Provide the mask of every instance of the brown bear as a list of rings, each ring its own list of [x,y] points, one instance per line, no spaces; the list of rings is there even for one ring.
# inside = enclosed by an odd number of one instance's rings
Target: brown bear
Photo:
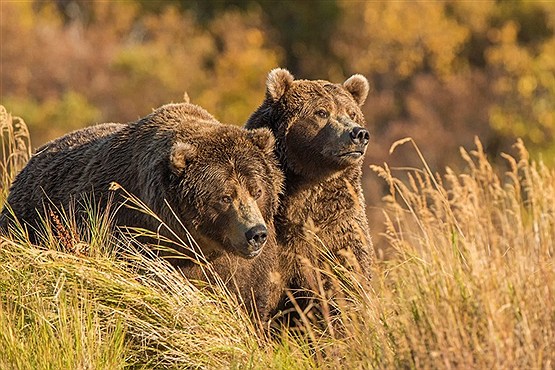
[[[366,278],[370,278],[370,268],[374,253],[365,211],[365,203],[361,186],[362,164],[369,138],[361,108],[365,101],[369,90],[369,84],[366,78],[357,74],[350,77],[342,84],[336,84],[321,80],[296,80],[286,69],[274,69],[268,74],[266,96],[262,104],[251,116],[246,124],[247,129],[270,128],[276,139],[275,151],[285,176],[285,189],[282,197],[275,224],[278,242],[281,246],[278,269],[285,286],[292,291],[300,291],[304,294],[319,287],[315,270],[306,266],[322,267],[320,248],[324,247],[345,266],[361,272]],[[330,284],[324,278],[324,287],[329,288]]]
[[[110,184],[114,182],[143,201],[151,210],[155,212],[182,241],[187,241],[188,232],[198,244],[207,259],[213,259],[226,252],[246,258],[252,258],[259,254],[268,239],[273,237],[273,219],[282,185],[282,173],[278,168],[273,152],[274,138],[267,128],[250,132],[237,127],[222,124],[202,108],[192,104],[167,104],[138,121],[128,124],[102,124],[74,132],[41,147],[14,181],[1,216],[5,228],[16,217],[28,230],[32,239],[41,227],[41,218],[48,218],[49,207],[68,211],[71,204],[79,201],[87,193],[105,209],[110,199],[117,203],[125,202],[124,198],[110,190]],[[119,226],[145,228],[171,238],[173,234],[163,228],[157,219],[129,207],[115,205],[114,223]],[[176,247],[181,252],[191,255],[190,248]],[[188,259],[172,260],[176,264],[187,264]]]

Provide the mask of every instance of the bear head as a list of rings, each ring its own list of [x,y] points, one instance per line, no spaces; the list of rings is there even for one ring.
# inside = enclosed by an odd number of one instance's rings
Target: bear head
[[[283,176],[277,165],[273,151],[275,143],[272,133],[266,129],[247,131],[236,127],[218,124],[205,126],[192,137],[181,138],[177,136],[169,154],[171,192],[168,198],[173,199],[172,208],[176,209],[180,219],[203,250],[222,250],[247,258],[252,258],[259,254],[268,238],[273,236],[273,218],[278,206],[278,198],[282,188]]]
[[[369,141],[369,132],[364,128],[365,122],[361,109],[368,95],[369,84],[366,78],[358,74],[353,75],[342,84],[336,84],[322,80],[295,80],[289,71],[282,69],[273,69],[268,76],[265,102],[250,118],[246,128],[270,127],[276,138],[276,153],[284,170],[290,171],[299,176],[310,178],[328,176],[344,169],[361,164]]]

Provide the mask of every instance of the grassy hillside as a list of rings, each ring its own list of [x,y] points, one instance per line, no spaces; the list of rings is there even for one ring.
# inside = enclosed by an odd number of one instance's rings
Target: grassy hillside
[[[334,303],[340,312],[336,323],[313,323],[308,315],[303,330],[271,332],[263,324],[253,323],[237,308],[238,304],[222,287],[197,288],[163,261],[145,258],[131,247],[131,241],[111,236],[102,217],[92,217],[89,237],[69,243],[50,236],[40,246],[32,245],[22,236],[0,239],[0,369],[73,368],[77,369],[158,368],[259,368],[296,369],[329,368],[550,368],[555,366],[555,268],[554,264],[555,214],[555,171],[530,160],[522,143],[516,143],[517,157],[505,156],[509,169],[505,174],[494,171],[477,140],[474,152],[460,152],[468,167],[463,173],[430,174],[422,157],[422,169],[404,171],[402,181],[386,166],[372,168],[391,186],[385,213],[387,226],[386,239],[392,252],[376,261],[372,288],[364,289],[356,277],[330,261],[330,271],[336,278],[338,293]],[[23,123],[2,111],[2,198],[15,173],[28,158],[28,134]],[[116,258],[114,250],[126,249],[126,258]],[[411,140],[394,145],[410,145]],[[414,155],[421,155],[415,145]]]

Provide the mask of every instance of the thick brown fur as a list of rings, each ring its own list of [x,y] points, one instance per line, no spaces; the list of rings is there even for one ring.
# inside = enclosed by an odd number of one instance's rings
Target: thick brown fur
[[[314,269],[306,266],[323,267],[320,250],[323,245],[345,266],[361,273],[366,278],[370,278],[370,268],[374,253],[365,211],[365,203],[361,188],[362,162],[369,134],[363,129],[364,142],[355,146],[349,135],[356,126],[358,131],[366,124],[360,107],[365,101],[369,90],[368,81],[362,75],[354,75],[342,84],[335,84],[321,80],[295,80],[287,70],[275,69],[268,75],[266,97],[260,108],[252,114],[245,127],[249,129],[270,128],[276,137],[276,153],[285,176],[285,189],[276,220],[277,237],[281,248],[278,259],[279,271],[285,286],[292,291],[316,290],[321,286]],[[329,288],[331,284],[324,282],[324,287]]]
[[[281,275],[280,266],[277,262],[281,255],[281,248],[276,241],[275,233],[272,233],[266,245],[258,257],[251,259],[245,259],[233,254],[226,253],[213,259],[210,263],[213,271],[199,265],[188,265],[179,267],[184,275],[193,280],[207,281],[212,283],[216,283],[216,278],[211,271],[216,273],[218,278],[225,283],[228,290],[236,295],[245,309],[253,318],[258,319],[262,322],[267,322],[271,317],[283,298],[283,293],[286,289],[284,280]]]
[[[129,124],[102,124],[68,134],[41,147],[14,181],[7,200],[11,213],[6,206],[2,212],[3,223],[13,222],[12,213],[28,230],[32,238],[41,226],[40,217],[48,218],[50,206],[68,211],[71,204],[76,203],[78,209],[83,196],[88,194],[105,208],[110,197],[117,203],[125,201],[121,194],[115,196],[109,185],[115,181],[128,192],[138,197],[153,211],[184,241],[188,240],[184,226],[196,241],[207,258],[212,259],[227,254],[250,258],[260,252],[260,245],[275,245],[273,220],[278,204],[278,195],[282,188],[282,172],[278,169],[273,152],[274,140],[270,130],[245,131],[237,127],[222,124],[202,108],[192,104],[167,104],[144,118]],[[128,207],[115,204],[114,223],[119,226],[144,228],[175,239],[155,218]],[[268,240],[255,248],[245,239],[246,231],[256,225],[268,228]],[[176,247],[181,253],[190,254],[189,249]],[[186,260],[171,260],[176,264],[187,264]]]

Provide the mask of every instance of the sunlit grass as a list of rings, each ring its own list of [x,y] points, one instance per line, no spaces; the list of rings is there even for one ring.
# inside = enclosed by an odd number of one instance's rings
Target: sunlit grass
[[[542,164],[531,162],[521,141],[516,144],[517,158],[505,155],[510,170],[501,175],[494,171],[483,150],[480,142],[476,139],[476,149],[470,153],[460,150],[468,169],[459,175],[448,168],[444,176],[434,175],[427,169],[410,172],[406,183],[395,178],[387,167],[374,169],[391,185],[391,194],[387,199],[387,238],[398,254],[390,261],[380,263],[381,279],[376,279],[377,301],[382,311],[382,326],[389,343],[387,355],[389,364],[423,367],[492,368],[548,368],[553,366],[553,350],[555,343],[555,268],[553,262],[555,227],[555,172]]]
[[[9,186],[19,171],[26,163],[29,159],[31,154],[30,136],[26,125],[22,119],[18,117],[14,117],[6,110],[4,106],[0,105],[0,143],[1,147],[0,158],[0,202],[3,203],[8,194]]]
[[[422,169],[395,171],[385,166],[373,168],[390,186],[390,195],[385,198],[386,237],[391,257],[376,262],[370,284],[360,280],[359,275],[342,266],[320,246],[330,265],[319,272],[332,279],[334,290],[333,300],[325,290],[314,293],[322,299],[320,314],[300,313],[304,327],[279,330],[252,321],[220,280],[212,286],[194,284],[162,259],[144,253],[132,237],[112,231],[109,216],[90,207],[85,227],[78,230],[70,214],[46,225],[47,232],[39,245],[30,244],[22,230],[10,237],[0,237],[0,368],[223,368],[290,369],[347,368],[550,368],[554,367],[555,331],[555,267],[553,261],[555,230],[555,170],[530,160],[522,142],[517,142],[515,157],[504,155],[508,170],[503,173],[493,168],[477,140],[475,151],[460,151],[468,166],[460,174],[448,169],[441,175],[432,173],[415,144],[408,139],[394,144],[393,151],[402,144],[422,158]],[[3,184],[8,184],[23,160],[4,171]],[[209,264],[198,255],[206,274],[214,274]],[[139,200],[129,197],[139,209],[148,212]],[[71,234],[69,238],[59,238],[61,229]],[[134,230],[142,236],[155,237],[146,231]],[[191,245],[194,240],[178,240],[179,244]]]

